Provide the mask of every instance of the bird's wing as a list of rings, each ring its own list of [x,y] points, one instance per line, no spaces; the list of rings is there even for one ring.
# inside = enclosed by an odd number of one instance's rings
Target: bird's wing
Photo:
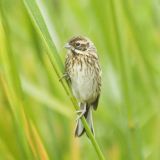
[[[98,95],[96,99],[91,105],[93,106],[94,110],[96,110],[98,106],[99,99],[100,95]]]

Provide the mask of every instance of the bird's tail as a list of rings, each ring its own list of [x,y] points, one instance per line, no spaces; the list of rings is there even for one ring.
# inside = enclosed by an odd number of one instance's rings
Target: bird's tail
[[[85,118],[94,136],[93,120],[92,119],[92,106],[86,106],[86,111],[84,115]],[[81,120],[82,119],[78,119],[76,128],[75,132],[75,136],[78,137],[82,136],[85,131],[86,133],[86,131]]]

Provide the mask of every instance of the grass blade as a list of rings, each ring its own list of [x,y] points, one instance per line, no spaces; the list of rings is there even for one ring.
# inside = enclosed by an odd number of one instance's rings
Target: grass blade
[[[39,30],[40,35],[43,39],[48,49],[48,56],[51,62],[55,72],[56,72],[58,78],[62,77],[60,76],[60,71],[63,71],[63,66],[61,61],[57,53],[56,47],[55,46],[52,40],[46,25],[43,17],[42,16],[40,9],[38,6],[38,1],[32,0],[24,0],[25,5],[34,23],[37,28],[38,32]],[[96,141],[95,138],[92,133],[88,126],[88,125],[84,117],[82,117],[82,122],[92,143],[92,144],[94,147],[100,160],[104,160],[105,159],[99,147],[99,146]],[[66,93],[70,98],[76,110],[78,110],[79,109],[77,104],[71,93],[68,89],[68,88],[64,83],[62,80],[61,83]],[[59,70],[57,67],[58,64]]]

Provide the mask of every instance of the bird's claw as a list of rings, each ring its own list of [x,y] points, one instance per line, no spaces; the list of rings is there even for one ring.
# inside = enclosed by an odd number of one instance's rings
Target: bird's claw
[[[83,110],[76,110],[75,113],[78,114],[83,112]]]
[[[69,78],[69,77],[67,73],[64,73],[62,77],[58,79],[60,80],[58,81],[61,81],[65,78],[67,81]]]
[[[82,109],[84,110],[78,110],[74,111],[78,114],[80,113],[80,115],[78,115],[78,117],[76,119],[77,122],[83,115],[84,117],[85,111],[86,113],[86,108]]]

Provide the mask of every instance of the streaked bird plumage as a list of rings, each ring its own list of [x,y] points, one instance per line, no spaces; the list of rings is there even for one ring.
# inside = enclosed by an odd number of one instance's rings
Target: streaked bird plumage
[[[92,118],[92,109],[96,110],[97,108],[100,94],[101,82],[101,71],[98,58],[97,51],[93,43],[88,38],[80,36],[76,36],[78,37],[73,37],[65,46],[68,50],[66,57],[65,66],[65,71],[68,76],[69,80],[70,80],[73,94],[79,102],[80,108],[81,116],[84,115],[90,128],[94,135],[93,123]],[[85,130],[79,116],[75,133],[75,136],[81,136],[85,131]]]

